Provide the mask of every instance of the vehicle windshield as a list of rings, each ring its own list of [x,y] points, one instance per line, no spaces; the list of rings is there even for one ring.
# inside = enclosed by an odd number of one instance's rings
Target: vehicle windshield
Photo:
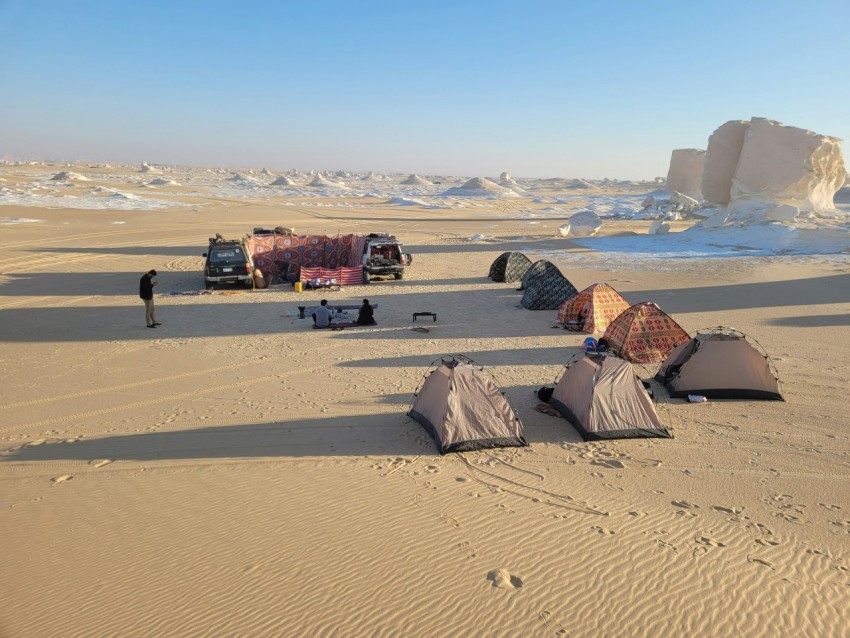
[[[210,253],[210,262],[228,262],[244,260],[244,255],[241,250],[235,248],[231,249],[222,249],[212,250]]]

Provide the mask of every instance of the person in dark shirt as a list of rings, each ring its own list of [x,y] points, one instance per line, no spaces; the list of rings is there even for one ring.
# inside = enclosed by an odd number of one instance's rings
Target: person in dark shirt
[[[369,303],[368,299],[363,299],[363,304],[359,310],[358,316],[356,322],[357,325],[376,325],[376,322],[374,318],[374,309]]]
[[[156,321],[155,316],[155,308],[153,294],[153,288],[158,284],[153,278],[157,276],[157,271],[152,269],[143,275],[140,280],[139,297],[143,300],[145,307],[145,317],[147,328],[155,328],[162,324]]]

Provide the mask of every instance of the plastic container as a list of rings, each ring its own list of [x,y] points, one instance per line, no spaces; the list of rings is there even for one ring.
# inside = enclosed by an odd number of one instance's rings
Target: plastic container
[[[302,282],[298,281],[294,283],[294,288],[295,292],[302,292],[303,289]]]

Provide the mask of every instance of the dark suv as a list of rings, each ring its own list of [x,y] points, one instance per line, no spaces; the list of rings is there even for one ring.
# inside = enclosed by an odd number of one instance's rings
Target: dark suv
[[[253,263],[244,244],[237,240],[218,241],[210,242],[208,252],[203,254],[206,259],[204,270],[205,287],[210,290],[217,284],[227,283],[231,284],[240,283],[249,288],[253,285]]]

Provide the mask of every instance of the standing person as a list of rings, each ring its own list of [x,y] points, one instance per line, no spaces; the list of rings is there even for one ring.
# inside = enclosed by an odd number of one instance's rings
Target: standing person
[[[322,329],[329,328],[331,322],[332,314],[331,310],[327,307],[327,300],[323,299],[320,303],[320,307],[315,310],[312,314],[314,324],[313,329]]]
[[[153,294],[153,288],[159,283],[152,278],[157,276],[156,270],[152,269],[143,275],[140,280],[139,297],[144,301],[145,307],[145,317],[147,328],[155,328],[162,324],[156,321],[155,316],[155,310]]]
[[[357,325],[376,325],[376,322],[374,318],[374,309],[369,303],[368,299],[363,299],[363,304],[359,310],[358,316],[356,322]]]

